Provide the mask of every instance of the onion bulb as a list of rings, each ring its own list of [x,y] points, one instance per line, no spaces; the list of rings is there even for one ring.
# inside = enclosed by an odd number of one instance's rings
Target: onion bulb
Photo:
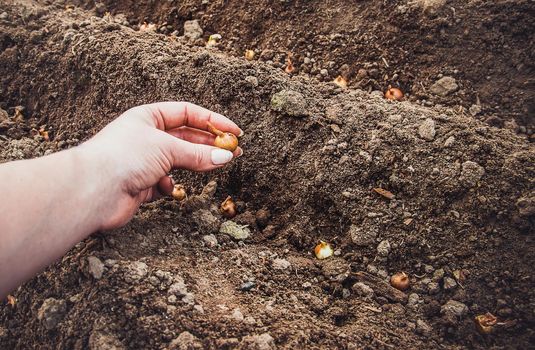
[[[209,122],[207,121],[208,131],[216,136],[214,143],[214,146],[231,151],[232,153],[238,146],[238,141],[237,137],[233,134],[228,132],[223,132],[215,127]]]
[[[392,276],[390,282],[393,287],[399,290],[403,291],[409,288],[410,280],[408,276],[405,272],[398,272]]]

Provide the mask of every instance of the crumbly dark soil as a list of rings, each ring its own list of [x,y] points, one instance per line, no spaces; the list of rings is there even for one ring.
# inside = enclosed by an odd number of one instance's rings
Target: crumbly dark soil
[[[199,19],[205,31],[205,38],[214,33],[220,33],[224,39],[220,47],[234,55],[242,57],[246,49],[254,49],[259,59],[280,68],[285,66],[288,53],[292,54],[297,73],[314,77],[322,81],[331,81],[340,74],[347,77],[352,88],[385,91],[389,85],[400,87],[414,102],[428,106],[438,104],[468,108],[479,103],[482,111],[475,116],[494,126],[503,127],[505,122],[514,119],[518,124],[510,127],[531,135],[535,130],[535,73],[534,69],[535,31],[532,22],[535,15],[535,5],[529,0],[502,1],[420,0],[367,1],[349,2],[341,0],[321,1],[275,1],[268,5],[262,1],[208,1],[203,6],[200,1],[168,2],[163,1],[143,2],[131,0],[103,0],[99,10],[125,15],[133,26],[145,21],[156,23],[162,32],[170,33],[177,29],[181,35],[184,20]],[[428,89],[441,75],[451,76],[458,80],[460,90],[446,97],[436,97]],[[79,1],[91,9],[94,1]],[[320,75],[321,69],[327,69],[328,75]],[[357,74],[360,69],[366,72],[364,76]],[[314,61],[303,64],[306,57]]]
[[[246,131],[240,142],[246,154],[221,171],[201,175],[177,170],[173,175],[194,196],[212,179],[218,182],[217,190],[207,203],[216,206],[229,195],[241,202],[238,222],[250,226],[253,235],[242,243],[216,232],[217,246],[210,246],[202,237],[212,233],[209,225],[175,201],[165,199],[143,206],[131,223],[118,231],[96,234],[72,249],[64,258],[11,294],[18,299],[14,306],[2,303],[0,314],[0,348],[26,348],[185,348],[260,349],[281,348],[338,349],[443,348],[531,348],[535,342],[534,209],[535,152],[525,133],[519,136],[514,129],[493,127],[448,104],[467,103],[478,90],[484,110],[507,121],[522,114],[531,93],[524,83],[531,78],[529,24],[521,31],[513,29],[527,19],[531,3],[518,1],[458,8],[457,12],[492,26],[504,17],[504,39],[513,53],[496,51],[494,44],[480,51],[495,61],[493,66],[502,76],[486,101],[482,91],[492,85],[473,64],[463,64],[458,77],[464,91],[429,109],[412,101],[392,102],[354,86],[347,90],[300,75],[292,77],[272,65],[235,58],[218,49],[205,50],[174,36],[136,31],[117,15],[122,11],[136,20],[166,14],[170,1],[154,9],[117,3],[112,15],[97,16],[59,0],[46,3],[0,4],[0,50],[0,105],[11,117],[0,123],[0,159],[4,161],[35,157],[79,144],[127,109],[138,104],[166,100],[189,100],[231,117]],[[303,19],[294,33],[281,26],[268,35],[278,9],[284,10],[286,22],[312,17],[316,2],[296,4],[300,10],[292,13],[289,4],[259,5],[247,11],[244,5],[212,3],[203,9],[205,28],[225,34],[216,23],[264,49],[282,42],[283,30],[291,38],[302,38],[297,33],[311,29]],[[348,19],[347,5],[330,18],[314,17],[326,34],[363,18],[365,25],[357,35],[398,31],[395,42],[383,41],[388,50],[408,44],[403,25],[386,29],[383,22],[372,23],[382,12],[395,19],[390,2],[381,6],[362,1],[354,10],[361,15]],[[377,69],[406,79],[402,86],[414,96],[424,92],[411,80],[422,81],[457,67],[428,56],[425,70],[413,65],[404,53],[397,62],[392,51],[385,57],[393,70]],[[458,51],[488,39],[471,30],[472,41],[439,38],[440,28],[458,28],[437,24],[439,15],[417,30],[438,35],[426,40],[424,47],[459,61]],[[395,299],[387,288],[368,283],[375,290],[373,296],[364,296],[354,286],[363,270],[385,281],[395,272],[406,271],[413,281],[406,295]],[[54,329],[47,330],[37,316],[45,298],[64,300],[68,308]],[[300,102],[279,113],[271,104],[273,95],[284,90],[302,94]],[[499,323],[492,334],[480,335],[475,328],[473,318],[488,311],[498,316]],[[349,58],[304,36],[320,58],[344,62]],[[320,239],[332,243],[337,255],[320,262],[311,252]],[[183,278],[190,300],[169,298],[170,283]],[[107,262],[101,279],[97,279],[87,270],[90,255]],[[468,307],[457,316],[447,312],[443,306],[454,299]],[[261,208],[272,212],[267,227],[259,226],[253,218]],[[200,8],[192,7],[187,17],[178,6],[174,23],[199,15]],[[437,134],[427,140],[423,127],[433,120]],[[396,197],[388,200],[372,190],[378,187],[390,190]],[[13,117],[17,105],[25,107],[23,120]],[[322,4],[320,14],[337,7],[335,2]],[[41,125],[50,132],[48,142],[37,132]],[[519,18],[515,21],[500,12],[500,5]],[[386,81],[370,81],[372,89],[384,88]],[[456,271],[463,271],[457,285],[450,286]],[[145,263],[148,270],[136,275],[132,270]],[[242,15],[248,11],[273,14],[265,16]],[[500,69],[511,65],[511,55],[519,59],[514,68]],[[240,289],[245,282],[255,282],[249,291]],[[185,342],[184,330],[195,338]],[[353,51],[363,62],[367,55]],[[422,331],[422,321],[430,327]]]

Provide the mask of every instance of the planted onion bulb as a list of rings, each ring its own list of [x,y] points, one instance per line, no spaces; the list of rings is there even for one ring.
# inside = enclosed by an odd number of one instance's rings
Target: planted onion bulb
[[[475,319],[476,327],[479,332],[483,334],[489,334],[493,331],[493,327],[497,324],[497,320],[496,316],[492,315],[493,314],[487,312],[486,314],[476,316]]]
[[[398,88],[389,87],[385,93],[385,98],[390,100],[394,100],[401,101],[404,95],[402,91]]]
[[[222,215],[226,218],[230,219],[236,216],[237,211],[235,202],[233,200],[229,195],[223,202],[220,207],[220,211]]]
[[[237,137],[233,134],[228,132],[224,132],[216,128],[209,122],[207,121],[208,131],[216,136],[214,143],[214,146],[231,151],[232,153],[238,146],[238,141]]]
[[[408,288],[410,284],[410,280],[408,276],[405,272],[398,272],[392,276],[390,282],[393,287],[399,290],[403,291],[407,289],[409,289]]]
[[[322,241],[320,241],[320,243],[315,247],[314,251],[317,258],[321,260],[325,259],[333,255],[333,250],[330,244],[326,242]]]

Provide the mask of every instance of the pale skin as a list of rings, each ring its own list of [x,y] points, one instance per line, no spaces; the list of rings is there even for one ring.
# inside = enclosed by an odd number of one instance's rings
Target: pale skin
[[[208,171],[220,168],[242,153],[240,147],[234,153],[213,147],[214,136],[207,132],[207,120],[220,130],[240,136],[243,132],[237,125],[224,116],[186,102],[163,102],[130,109],[108,125],[91,139],[77,147],[44,157],[0,164],[0,299],[66,253],[73,246],[94,232],[121,227],[129,221],[142,203],[171,193],[174,183],[167,173],[176,168],[198,171]]]

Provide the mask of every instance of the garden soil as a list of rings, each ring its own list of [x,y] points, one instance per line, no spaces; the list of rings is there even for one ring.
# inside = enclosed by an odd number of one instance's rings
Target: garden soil
[[[166,100],[187,100],[228,116],[246,131],[240,142],[245,154],[223,169],[210,173],[172,172],[174,180],[185,185],[189,198],[181,202],[168,198],[145,204],[126,227],[110,232],[97,232],[73,248],[67,255],[15,291],[0,307],[0,349],[310,349],[531,348],[535,342],[534,241],[535,201],[535,152],[533,146],[533,28],[528,24],[535,5],[527,1],[470,2],[450,1],[362,1],[352,7],[341,1],[286,1],[276,2],[198,1],[106,2],[97,4],[77,1],[0,1],[0,162],[37,157],[79,145],[127,109],[140,104]],[[250,237],[239,240],[220,232],[219,204],[229,195],[237,201],[239,215],[232,219]],[[490,312],[498,318],[489,335],[479,332],[473,318]],[[389,286],[390,276],[404,270],[412,282],[404,293]],[[196,18],[205,32],[196,40],[186,40],[182,25]],[[322,240],[332,245],[335,255],[322,261],[315,258],[314,247]],[[400,87],[406,94],[404,101],[387,101],[382,94],[388,85]],[[454,78],[456,87],[443,94],[431,88],[442,77]],[[343,89],[330,81],[340,74],[348,79],[349,87]],[[222,34],[219,44],[205,48],[209,34]],[[291,74],[284,72],[289,53],[297,69]],[[248,61],[242,56],[245,49],[257,49],[255,60]],[[144,21],[157,24],[154,31],[139,27]]]

